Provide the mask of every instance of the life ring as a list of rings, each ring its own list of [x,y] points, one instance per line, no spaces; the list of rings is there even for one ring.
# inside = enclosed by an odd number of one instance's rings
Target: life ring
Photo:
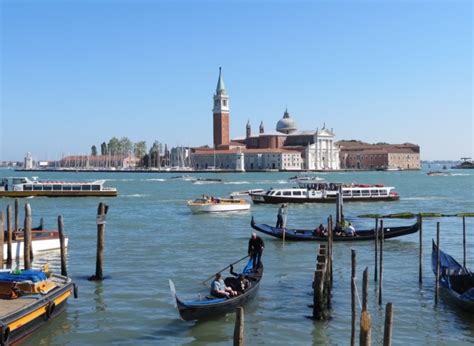
[[[0,331],[1,329],[0,340],[0,344],[1,346],[5,346],[9,344],[10,332],[10,328],[6,326],[2,325]]]
[[[52,316],[52,315],[54,312],[56,305],[54,302],[52,302],[47,306],[46,313],[46,320],[50,319]]]

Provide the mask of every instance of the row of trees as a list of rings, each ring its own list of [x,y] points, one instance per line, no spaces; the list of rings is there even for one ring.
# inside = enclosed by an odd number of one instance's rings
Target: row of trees
[[[127,137],[123,137],[120,139],[113,137],[107,142],[103,142],[100,146],[100,155],[104,156],[111,155],[122,155],[126,156],[132,154],[141,160],[141,165],[147,167],[161,167],[163,159],[162,155],[163,153],[166,159],[169,155],[166,144],[162,149],[162,144],[155,140],[149,151],[147,151],[147,146],[146,141],[141,141],[134,143]],[[91,148],[91,156],[98,156],[98,149],[94,144]]]

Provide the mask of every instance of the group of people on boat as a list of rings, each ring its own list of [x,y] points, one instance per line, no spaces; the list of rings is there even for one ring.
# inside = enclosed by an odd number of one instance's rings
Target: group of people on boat
[[[333,231],[334,236],[339,237],[350,237],[357,236],[357,234],[355,228],[350,221],[344,229],[343,224],[344,223],[338,222],[337,222],[335,227]],[[326,228],[321,224],[313,230],[313,235],[320,237],[328,236],[328,232]]]
[[[224,280],[220,272],[216,274],[211,286],[210,295],[214,298],[231,298],[239,295],[243,293],[250,287],[251,283],[250,284],[251,277],[242,273],[238,273],[234,272],[233,265],[230,265],[230,273],[234,277],[229,277]],[[263,253],[264,243],[262,239],[254,232],[249,240],[248,249],[248,256],[251,257],[253,265],[252,272],[257,272],[259,267],[261,266],[261,258]]]

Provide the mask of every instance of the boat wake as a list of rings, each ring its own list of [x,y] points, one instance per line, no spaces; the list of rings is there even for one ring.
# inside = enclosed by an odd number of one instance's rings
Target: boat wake
[[[139,198],[149,196],[146,194],[131,194],[129,195],[121,195],[121,197],[130,198]]]
[[[158,178],[151,178],[147,179],[141,179],[141,181],[157,181],[162,182],[166,181],[166,179]]]
[[[234,185],[249,184],[251,183],[247,181],[232,181],[230,182],[225,182],[224,184]]]

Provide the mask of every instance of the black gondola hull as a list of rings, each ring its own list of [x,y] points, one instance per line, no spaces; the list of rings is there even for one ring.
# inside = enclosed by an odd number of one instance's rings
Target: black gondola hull
[[[313,230],[292,229],[284,228],[285,240],[292,241],[326,241],[328,240],[327,236],[319,236],[315,235]],[[410,234],[417,232],[420,224],[416,223],[412,225],[399,227],[384,227],[384,239],[388,239]],[[367,241],[376,239],[374,229],[369,230],[360,230],[356,232],[357,236],[334,236],[333,241],[341,242],[360,241]],[[251,227],[260,232],[283,240],[283,229],[270,226],[266,224],[256,224],[252,217]]]
[[[235,312],[236,309],[244,305],[256,296],[263,273],[263,264],[261,264],[256,273],[252,274],[251,279],[251,286],[243,293],[235,297],[227,299],[215,299],[215,304],[212,300],[204,301],[204,305],[200,302],[196,302],[196,304],[185,302],[175,296],[178,310],[181,318],[186,321],[212,319],[226,314]]]

